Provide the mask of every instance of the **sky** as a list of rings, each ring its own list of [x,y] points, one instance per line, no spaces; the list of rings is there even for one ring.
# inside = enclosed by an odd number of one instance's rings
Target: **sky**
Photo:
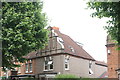
[[[87,7],[87,5],[85,1],[81,0],[43,0],[44,2],[43,12],[45,12],[49,20],[48,25],[48,26],[52,26],[59,27],[60,31],[65,34],[69,36],[75,41],[79,42],[83,44],[83,48],[95,59],[99,61],[103,61],[107,62],[107,58],[106,47],[105,48],[106,43],[106,39],[107,35],[106,30],[102,27],[107,25],[106,22],[108,19],[109,18],[104,18],[100,19],[96,18],[93,18],[90,16],[94,10],[86,9]]]

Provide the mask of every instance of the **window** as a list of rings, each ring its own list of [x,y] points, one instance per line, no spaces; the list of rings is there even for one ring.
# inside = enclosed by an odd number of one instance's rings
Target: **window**
[[[69,57],[70,59],[69,55],[65,55],[65,62],[64,60],[65,64],[65,70],[69,70]]]
[[[89,61],[89,68],[92,68],[92,61]]]
[[[21,73],[21,67],[18,67],[18,73]]]
[[[75,51],[73,47],[69,46],[71,52],[75,53]]]
[[[92,67],[92,61],[89,61],[89,75],[92,75],[93,74]]]
[[[28,72],[28,64],[26,62],[25,67],[26,65],[26,70],[25,70],[27,74]]]
[[[45,71],[52,70],[53,70],[53,58],[51,57],[45,57],[44,65],[44,69]]]
[[[110,51],[109,49],[108,52],[109,56],[111,52]]]
[[[29,63],[29,71],[32,72],[32,63]]]
[[[53,68],[53,61],[49,61],[49,66],[51,71]]]
[[[43,70],[48,70],[48,61],[45,61],[44,65],[45,63],[45,69]]]

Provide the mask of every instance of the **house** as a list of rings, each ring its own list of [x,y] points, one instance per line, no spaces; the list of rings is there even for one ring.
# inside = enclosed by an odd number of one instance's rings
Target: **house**
[[[98,61],[97,61],[89,54],[84,50],[80,43],[76,42],[73,40],[68,36],[60,32],[59,28],[57,27],[48,27],[48,29],[50,32],[48,36],[49,36],[49,40],[48,44],[44,49],[40,50],[34,51],[30,53],[26,56],[24,57],[28,60],[24,63],[18,63],[22,66],[18,68],[16,68],[16,71],[18,71],[18,75],[35,75],[35,77],[37,77],[43,80],[45,78],[52,78],[56,76],[54,75],[61,74],[71,74],[75,75],[79,77],[92,78],[102,78],[107,77],[107,67],[106,63]]]
[[[120,80],[120,50],[117,50],[118,46],[118,44],[117,46],[115,42],[117,41],[111,39],[111,38],[108,34],[107,38],[107,42],[106,46],[107,50],[107,58],[108,72],[108,77],[111,78],[119,78]]]

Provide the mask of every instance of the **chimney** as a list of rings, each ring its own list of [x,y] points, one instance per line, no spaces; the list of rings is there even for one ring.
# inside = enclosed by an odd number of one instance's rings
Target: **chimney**
[[[52,27],[52,29],[57,30],[59,31],[59,27]]]

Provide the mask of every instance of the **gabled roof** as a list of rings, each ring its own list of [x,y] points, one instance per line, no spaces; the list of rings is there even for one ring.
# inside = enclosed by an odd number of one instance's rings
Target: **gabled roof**
[[[62,34],[58,29],[54,29],[53,27],[54,31],[58,34],[58,37],[62,38],[62,39],[64,42],[64,49],[65,53],[67,53],[78,56],[84,58],[92,60],[95,60],[92,56],[87,53],[82,47],[83,46],[78,45],[75,41],[68,36],[64,34]],[[71,46],[74,50],[75,51],[71,51],[71,47],[70,49]]]
[[[82,47],[83,46],[78,45],[75,41],[68,36],[64,34],[62,34],[59,30],[59,28],[52,27],[50,28],[54,30],[54,31],[58,36],[59,37],[63,40],[64,49],[64,53],[70,54],[71,55],[80,57],[86,59],[90,60],[94,60],[95,62],[95,59],[85,51]],[[26,56],[27,59],[32,58],[38,57],[36,56],[36,52],[38,51],[34,51],[30,53]],[[71,50],[72,49],[74,50]]]
[[[29,59],[37,57],[36,56],[36,52],[38,51],[34,51],[30,52],[27,56],[23,56],[24,58]]]

